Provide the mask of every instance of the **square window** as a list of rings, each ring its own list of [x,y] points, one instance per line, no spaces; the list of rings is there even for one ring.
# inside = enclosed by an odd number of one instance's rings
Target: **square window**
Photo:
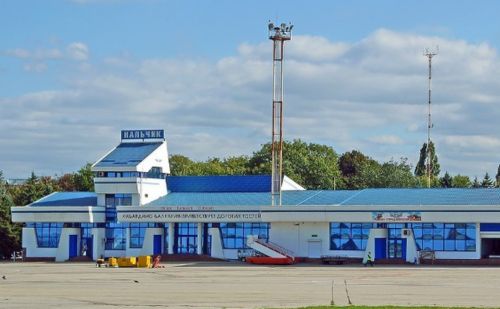
[[[433,243],[434,247],[433,245],[433,250],[438,251],[443,251],[444,249],[443,240],[434,240]]]
[[[466,240],[466,251],[476,251],[476,244],[475,240]]]
[[[447,251],[455,251],[455,240],[450,240],[446,239],[444,242],[444,250]]]

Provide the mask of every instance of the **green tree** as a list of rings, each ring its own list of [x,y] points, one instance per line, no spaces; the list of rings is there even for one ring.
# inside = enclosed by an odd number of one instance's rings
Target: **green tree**
[[[493,181],[489,175],[487,171],[481,183],[481,187],[486,188],[490,188],[494,186]]]
[[[477,175],[474,179],[473,183],[472,184],[472,188],[480,188],[481,186],[481,184],[478,180]]]
[[[427,143],[424,143],[421,148],[420,151],[419,159],[415,168],[414,174],[419,177],[427,175],[426,174],[426,168],[427,148]]]
[[[64,191],[83,191],[90,192],[94,191],[93,176],[91,169],[91,165],[89,162],[78,171],[79,172],[73,173],[68,173],[56,178],[55,182],[58,188],[57,190]]]
[[[55,181],[50,177],[38,177],[32,172],[30,177],[25,184],[18,186],[14,192],[13,197],[15,205],[20,206],[26,205],[31,203],[59,189]]]
[[[348,189],[359,189],[379,186],[379,178],[381,174],[382,166],[376,161],[357,150],[352,150],[354,151],[344,153],[339,159],[339,167],[344,179],[345,187]]]
[[[223,160],[223,164],[227,174],[232,175],[243,175],[248,173],[248,171],[249,157],[245,156],[233,156],[227,158]]]
[[[469,177],[458,174],[458,175],[453,176],[452,183],[454,188],[467,188],[471,187],[471,182]]]
[[[305,187],[309,189],[333,189],[335,181],[338,186],[339,184],[340,172],[338,168],[338,157],[333,148],[325,145],[310,143],[306,143],[300,140],[295,140],[291,141],[285,141],[283,147],[283,164],[284,174]],[[248,164],[248,172],[251,174],[271,174],[271,146],[268,142],[267,144],[262,145],[261,149],[255,152],[250,158]]]
[[[453,187],[453,179],[449,174],[448,172],[445,172],[445,174],[440,180],[441,187],[445,188],[449,188]]]
[[[426,176],[427,174],[426,163],[428,155],[427,144],[428,143],[424,143],[420,151],[419,160],[415,168],[415,175],[420,177],[421,176]],[[430,153],[431,161],[430,159],[431,176],[437,177],[440,172],[440,166],[437,155],[435,151],[435,145],[431,140],[430,144]]]
[[[185,156],[177,154],[173,155],[171,155],[169,159],[170,169],[171,175],[178,176],[194,175],[193,174],[194,163],[192,160]]]
[[[228,175],[228,174],[225,168],[223,160],[222,160],[218,158],[210,158],[205,162],[199,162],[195,163],[195,172],[199,175]]]
[[[423,188],[427,188],[428,186],[428,177],[424,175],[425,176],[416,177],[417,179],[417,183],[416,187]],[[440,188],[441,186],[440,179],[437,177],[431,176],[431,180],[430,185],[431,188]]]
[[[82,191],[93,192],[94,190],[93,174],[91,168],[92,167],[91,163],[87,163],[86,165],[81,168],[80,169],[77,173],[73,174],[73,175],[75,186],[76,191]]]
[[[217,158],[210,158],[206,161],[196,162],[185,156],[179,155],[172,155],[169,159],[171,170],[171,175],[177,176],[196,175],[243,175],[248,173],[248,165],[249,159],[245,156],[236,156],[223,159]]]
[[[13,200],[8,191],[8,186],[3,177],[2,171],[0,171],[0,259],[7,258],[11,256],[12,252],[16,251],[20,249],[20,236],[21,226],[17,224],[11,222],[11,216],[10,207],[14,206]]]
[[[411,166],[408,162],[407,158],[401,158],[400,161],[391,160],[382,164],[380,173],[378,179],[378,183],[375,187],[394,188],[416,187],[417,183],[417,178],[413,175]]]

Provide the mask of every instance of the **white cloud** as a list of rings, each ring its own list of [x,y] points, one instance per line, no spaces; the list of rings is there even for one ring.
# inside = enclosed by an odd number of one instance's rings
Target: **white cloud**
[[[373,136],[367,139],[370,141],[374,143],[385,145],[398,145],[403,144],[403,140],[398,136],[392,135],[380,135],[376,136]]]
[[[297,138],[331,145],[339,152],[357,149],[381,161],[406,155],[415,164],[421,146],[427,139],[427,67],[422,48],[440,45],[440,54],[434,59],[433,90],[433,115],[435,127],[432,131],[443,171],[473,175],[496,171],[499,161],[500,145],[498,139],[500,110],[497,106],[500,95],[500,63],[496,50],[486,44],[473,44],[462,41],[400,33],[382,29],[360,41],[352,43],[334,42],[322,37],[296,36],[287,45],[285,68],[285,135],[287,139]],[[236,55],[216,60],[156,59],[135,60],[131,57],[109,57],[94,65],[84,61],[85,68],[66,81],[68,89],[59,91],[43,91],[12,98],[0,98],[0,113],[5,121],[0,122],[0,131],[9,132],[9,137],[0,137],[0,143],[6,150],[0,154],[1,169],[9,176],[25,176],[32,170],[43,173],[75,170],[87,161],[93,161],[118,142],[119,130],[123,128],[162,127],[166,129],[171,153],[183,153],[196,159],[250,153],[269,140],[271,100],[271,45],[267,42],[253,45],[241,44]],[[84,43],[71,43],[64,56],[79,61],[88,59],[89,51]],[[12,50],[13,54],[30,59],[32,51]]]
[[[89,52],[88,47],[83,43],[79,42],[75,42],[68,45],[66,50],[69,58],[74,60],[81,61],[87,60],[89,56]]]
[[[46,49],[39,49],[29,50],[21,48],[16,48],[5,51],[5,55],[13,57],[23,59],[29,59],[42,61],[47,60],[59,59],[63,58],[63,54],[60,50],[56,48]]]
[[[43,72],[47,69],[47,65],[44,63],[28,63],[24,65],[24,70],[30,72],[34,72],[39,73]]]
[[[20,48],[9,49],[4,51],[3,54],[10,57],[21,59],[23,63],[22,67],[26,72],[39,73],[45,72],[49,66],[49,62],[69,60],[81,62],[83,66],[89,57],[89,49],[84,43],[78,42],[68,44],[64,53],[58,48],[38,48],[31,50]]]
[[[14,48],[16,49],[12,49],[5,51],[5,55],[14,57],[19,58],[28,58],[30,57],[30,53],[28,50],[20,48]]]
[[[446,136],[443,140],[447,145],[464,149],[472,149],[476,148],[483,149],[491,149],[500,148],[500,138],[495,136],[479,135],[466,136],[468,135],[451,135],[450,136]]]

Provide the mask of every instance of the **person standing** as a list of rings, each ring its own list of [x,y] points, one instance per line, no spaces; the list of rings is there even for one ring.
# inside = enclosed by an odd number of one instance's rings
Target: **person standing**
[[[374,260],[372,256],[371,251],[369,251],[367,255],[367,260],[365,264],[363,265],[367,266],[369,263],[373,268],[374,264]]]
[[[82,251],[82,256],[86,256],[87,254],[87,246],[86,241],[83,242]]]

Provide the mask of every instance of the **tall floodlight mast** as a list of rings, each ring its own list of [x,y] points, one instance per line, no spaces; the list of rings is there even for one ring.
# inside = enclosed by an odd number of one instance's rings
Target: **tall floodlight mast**
[[[431,186],[432,165],[431,150],[430,144],[431,142],[431,129],[433,126],[431,116],[431,95],[432,89],[431,85],[432,71],[432,58],[438,54],[438,47],[436,47],[436,50],[432,50],[428,49],[425,50],[424,54],[428,59],[428,124],[427,154],[426,166],[427,182],[427,187],[430,188]]]
[[[272,142],[271,146],[272,158],[272,182],[271,186],[272,206],[280,206],[282,203],[281,189],[283,168],[282,161],[283,139],[283,102],[284,96],[283,77],[284,43],[291,39],[291,32],[294,25],[282,23],[280,26],[276,26],[270,21],[268,25],[269,35],[269,39],[273,41],[273,96],[272,119]]]

